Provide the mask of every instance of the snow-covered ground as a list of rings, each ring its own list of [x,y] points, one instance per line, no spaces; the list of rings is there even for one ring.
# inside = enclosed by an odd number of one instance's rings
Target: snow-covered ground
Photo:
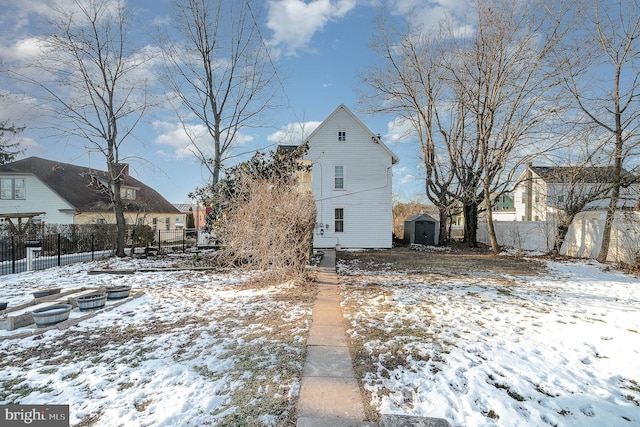
[[[599,263],[548,263],[548,272],[540,277],[474,276],[415,275],[384,266],[388,271],[374,271],[358,264],[341,262],[339,268],[344,306],[356,355],[356,371],[363,372],[372,407],[381,412],[446,418],[455,426],[640,426],[640,281],[614,271],[604,271]],[[147,267],[153,260],[113,260],[0,277],[0,300],[14,305],[32,300],[31,292],[39,289],[129,285],[144,295],[65,330],[50,330],[39,336],[0,340],[0,403],[70,404],[71,424],[107,426],[295,425],[295,411],[314,291],[291,283],[263,286],[254,274],[226,271],[139,272],[132,275],[87,275],[87,270],[108,265],[113,269]],[[162,266],[181,265],[179,259],[164,259]],[[0,338],[16,333],[0,330]]]
[[[375,272],[354,262],[343,262],[338,265],[342,284],[343,306],[350,325],[348,332],[359,355],[356,362],[371,366],[365,374],[365,387],[371,394],[371,405],[380,412],[446,418],[453,426],[623,426],[640,425],[640,282],[635,278],[585,262],[569,263],[548,262],[548,273],[541,277],[470,277],[469,272],[459,277],[413,275],[392,270]]]
[[[88,275],[87,270],[108,265],[113,269],[149,266],[150,261],[131,260],[125,261],[114,260],[82,264],[36,272],[0,277],[0,301],[9,301],[10,307],[32,300],[32,291],[59,286],[64,290],[88,287],[125,285],[144,295],[65,330],[51,329],[40,336],[0,340],[0,403],[45,404],[70,404],[71,425],[120,426],[173,426],[238,425],[239,420],[254,425],[286,425],[293,416],[303,364],[312,302],[295,284],[287,283],[277,286],[261,285],[254,275],[232,271],[220,273],[201,271],[151,272],[122,275]],[[0,338],[27,330],[38,330],[33,326],[13,331],[0,330]],[[166,266],[180,264],[179,260],[169,259],[160,264]],[[71,317],[79,315],[75,309]]]

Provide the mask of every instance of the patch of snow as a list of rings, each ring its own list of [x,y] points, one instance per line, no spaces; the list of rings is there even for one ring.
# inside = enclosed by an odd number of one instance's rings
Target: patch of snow
[[[257,275],[243,272],[182,271],[89,275],[88,270],[106,268],[113,270],[171,266],[180,261],[173,257],[166,259],[115,259],[0,277],[0,300],[10,301],[9,307],[32,301],[34,290],[60,286],[62,290],[101,286],[129,286],[145,295],[108,310],[104,310],[66,330],[54,329],[25,338],[8,338],[0,341],[0,403],[45,404],[70,404],[71,425],[94,418],[93,426],[131,425],[142,426],[211,425],[241,409],[234,400],[238,391],[248,390],[258,371],[266,384],[276,380],[277,387],[263,388],[252,402],[259,405],[260,399],[282,403],[276,408],[263,409],[255,416],[266,425],[276,425],[279,417],[292,410],[299,391],[302,366],[300,347],[306,342],[311,310],[310,303],[298,302],[284,295],[295,287],[292,283],[262,287],[244,286]],[[24,330],[39,333],[33,324],[15,331],[0,330],[0,339]],[[82,315],[75,309],[70,317]]]
[[[365,388],[371,392],[371,404],[382,413],[446,418],[454,426],[494,425],[499,426],[546,425],[579,426],[624,426],[640,424],[640,296],[640,283],[637,279],[612,271],[603,271],[596,262],[548,262],[549,274],[538,278],[485,278],[435,279],[429,277],[368,272],[361,266],[357,273],[344,263],[341,289],[352,340],[364,340],[364,347],[378,367],[366,375]],[[384,292],[391,292],[393,299],[383,298]],[[374,330],[375,339],[366,341]]]

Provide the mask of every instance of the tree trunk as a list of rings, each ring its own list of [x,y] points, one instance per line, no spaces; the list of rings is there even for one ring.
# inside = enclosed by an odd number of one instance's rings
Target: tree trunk
[[[477,226],[478,208],[477,204],[474,200],[473,202],[466,202],[464,205],[464,242],[469,244],[469,246],[473,247],[477,247]]]
[[[552,255],[559,255],[562,245],[565,240],[567,233],[568,235],[569,226],[568,224],[562,223],[563,224],[558,224],[557,229],[557,234],[552,251]]]
[[[612,195],[609,206],[607,210],[600,251],[596,260],[604,264],[607,261],[608,257],[612,227],[613,221],[615,214],[619,198],[620,188],[619,184],[613,188]]]
[[[615,106],[615,155],[613,175],[613,181],[614,185],[611,194],[611,198],[607,212],[603,234],[601,248],[597,258],[599,262],[604,263],[607,261],[609,250],[612,225],[620,196],[620,191],[622,183],[623,151],[624,142],[623,141],[623,134],[624,130],[622,123],[619,91],[620,71],[616,72],[616,81],[615,98],[614,102]]]
[[[487,225],[492,251],[494,255],[498,255],[500,252],[500,247],[498,244],[494,226],[493,221],[492,210],[490,196],[488,196],[489,192],[485,189],[485,204],[487,207]]]
[[[121,188],[121,184],[117,178],[113,184],[114,195],[113,193],[113,206],[116,223],[116,256],[121,257],[126,257],[125,248],[126,223],[121,195],[120,192]]]
[[[439,213],[439,231],[438,244],[443,245],[447,243],[449,239],[448,226],[447,228],[448,210],[445,208],[441,207],[438,209]]]

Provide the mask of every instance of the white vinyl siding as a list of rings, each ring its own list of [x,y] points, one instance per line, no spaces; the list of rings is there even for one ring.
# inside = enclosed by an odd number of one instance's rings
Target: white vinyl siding
[[[73,207],[38,179],[32,175],[25,175],[18,177],[10,177],[6,175],[0,178],[3,182],[7,178],[11,184],[12,190],[12,197],[10,199],[0,198],[0,212],[47,212],[40,218],[49,224],[74,224],[74,211]],[[13,186],[17,182],[17,187]]]
[[[325,224],[329,223],[333,226],[323,234],[314,233],[314,248],[330,248],[339,245],[344,248],[390,248],[392,244],[392,154],[382,145],[372,139],[373,133],[344,109],[338,109],[316,129],[309,139],[309,151],[304,159],[313,160],[312,171],[312,188],[316,202],[317,217],[316,222]],[[348,145],[336,139],[336,135],[343,130],[348,137]],[[335,216],[339,208],[342,215],[340,219]],[[341,220],[343,231],[339,230]]]

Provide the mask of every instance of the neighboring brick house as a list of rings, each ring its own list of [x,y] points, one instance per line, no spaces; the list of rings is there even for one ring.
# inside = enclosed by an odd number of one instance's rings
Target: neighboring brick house
[[[0,166],[0,215],[6,218],[23,214],[30,214],[36,218],[49,224],[115,224],[115,217],[108,190],[107,173],[103,171],[34,157],[24,159]],[[184,227],[186,216],[154,190],[129,175],[128,165],[123,164],[123,180],[121,192],[126,222],[131,225],[139,224],[148,225],[157,230],[174,230]]]

